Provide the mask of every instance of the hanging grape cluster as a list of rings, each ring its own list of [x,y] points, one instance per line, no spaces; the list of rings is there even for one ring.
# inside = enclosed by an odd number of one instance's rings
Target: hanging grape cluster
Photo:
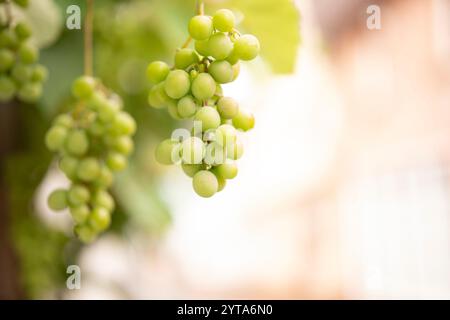
[[[49,207],[56,212],[69,208],[76,225],[75,230],[76,235],[84,242],[92,242],[98,234],[109,227],[115,204],[114,200],[108,191],[114,180],[113,172],[124,170],[127,165],[127,156],[133,151],[134,145],[132,138],[136,130],[135,120],[123,110],[122,102],[119,96],[106,89],[99,80],[91,77],[83,76],[75,81],[72,88],[76,103],[72,111],[57,117],[46,135],[46,145],[50,150],[59,153],[59,167],[72,183],[69,189],[57,189],[48,198]]]
[[[31,28],[24,22],[13,23],[12,17],[7,17],[7,21],[2,22],[0,28],[0,102],[5,103],[17,98],[21,101],[27,103],[35,103],[41,97],[44,83],[48,73],[46,68],[38,63],[39,55],[39,51],[37,47],[30,43],[30,39],[32,32]],[[28,6],[28,1],[24,0],[14,0],[17,5],[24,7]],[[8,1],[2,0],[0,4],[5,9],[12,4]]]
[[[235,100],[223,95],[222,85],[236,80],[240,71],[240,60],[247,61],[253,60],[259,54],[260,46],[258,39],[252,35],[241,35],[235,28],[235,16],[230,10],[222,9],[216,12],[213,17],[201,14],[193,17],[189,23],[189,33],[191,38],[195,40],[195,50],[186,46],[178,50],[175,55],[175,65],[172,69],[165,63],[160,61],[152,62],[147,68],[147,76],[152,85],[148,99],[150,105],[155,108],[167,108],[170,115],[176,119],[190,119],[194,121],[194,130],[187,139],[167,139],[156,148],[156,158],[158,162],[168,165],[181,162],[183,171],[193,179],[193,187],[196,193],[203,197],[210,197],[224,188],[227,180],[235,178],[238,172],[236,162],[243,155],[243,146],[238,131],[248,131],[254,127],[254,116],[249,112],[241,108]],[[196,123],[201,125],[201,129],[196,130]]]

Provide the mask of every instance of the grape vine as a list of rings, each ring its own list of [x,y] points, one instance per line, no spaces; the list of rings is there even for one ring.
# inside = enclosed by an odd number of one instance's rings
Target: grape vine
[[[227,9],[218,10],[212,17],[204,14],[204,6],[200,1],[197,15],[191,19],[188,26],[189,38],[183,46],[176,51],[174,65],[171,69],[166,62],[158,61],[150,63],[147,69],[147,78],[153,85],[149,92],[148,101],[151,106],[158,109],[167,108],[170,115],[175,119],[189,119],[193,121],[193,130],[189,136],[181,138],[173,137],[160,143],[156,149],[155,156],[158,162],[168,165],[180,163],[185,174],[193,179],[193,188],[199,196],[207,198],[224,189],[226,181],[237,177],[238,169],[235,161],[242,157],[243,147],[239,132],[253,129],[255,122],[253,114],[240,107],[234,99],[223,95],[222,85],[236,80],[240,72],[240,61],[251,61],[259,55],[260,43],[254,35],[241,35],[235,28],[236,20],[233,12]],[[195,40],[194,49],[188,47]]]
[[[39,55],[39,49],[31,43],[32,29],[24,22],[17,22],[12,15],[12,0],[2,0],[0,6],[5,10],[5,21],[0,21],[0,102],[5,103],[11,101],[16,98],[25,103],[36,103],[41,96],[43,89],[43,84],[47,78],[48,72],[44,66],[38,63]],[[14,3],[23,8],[28,6],[28,0],[14,0]]]
[[[68,208],[75,223],[74,233],[84,242],[91,242],[102,232],[108,228],[111,222],[111,215],[114,210],[115,202],[108,190],[113,185],[114,173],[124,170],[127,165],[128,157],[135,147],[132,138],[136,130],[135,120],[123,109],[123,103],[121,98],[102,84],[101,80],[92,76],[92,44],[93,0],[88,0],[88,11],[85,22],[85,74],[74,81],[72,88],[72,93],[75,99],[72,110],[65,114],[59,115],[54,121],[45,138],[48,149],[58,154],[59,168],[71,182],[71,186],[67,189],[58,189],[52,192],[48,199],[48,206],[55,211],[61,211]]]

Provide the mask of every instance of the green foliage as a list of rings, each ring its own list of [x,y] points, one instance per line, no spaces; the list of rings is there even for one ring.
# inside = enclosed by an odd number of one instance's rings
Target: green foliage
[[[292,0],[226,0],[225,2],[221,2],[219,6],[228,6],[243,14],[244,18],[242,22],[242,26],[248,32],[256,35],[261,43],[261,55],[270,65],[274,73],[281,73],[279,74],[291,73],[294,71],[298,48],[300,40],[299,27],[299,13]]]

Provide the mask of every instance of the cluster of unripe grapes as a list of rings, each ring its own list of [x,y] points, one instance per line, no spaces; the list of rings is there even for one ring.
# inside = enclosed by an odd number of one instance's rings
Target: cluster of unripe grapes
[[[238,171],[235,161],[242,157],[243,147],[238,131],[248,131],[254,127],[254,116],[249,112],[241,108],[235,100],[223,95],[222,84],[233,82],[238,77],[240,70],[240,60],[247,61],[256,58],[260,50],[259,40],[252,35],[241,35],[235,28],[235,16],[230,10],[222,9],[216,12],[213,17],[205,15],[194,16],[189,23],[189,33],[191,38],[195,40],[195,49],[184,47],[176,51],[174,68],[170,68],[166,63],[159,61],[151,63],[147,70],[147,76],[152,85],[148,99],[150,105],[155,108],[167,108],[170,115],[176,119],[190,119],[194,121],[194,128],[189,137],[167,139],[156,148],[156,159],[161,163],[167,165],[181,163],[183,171],[193,179],[193,187],[197,194],[203,197],[210,197],[224,188],[227,180],[235,178]]]
[[[45,81],[48,73],[46,68],[38,63],[39,55],[39,49],[30,42],[30,38],[32,34],[31,28],[26,24],[22,22],[14,23],[11,21],[1,22],[0,29],[0,103],[5,103],[17,98],[26,103],[35,103],[41,97],[43,89],[43,84]],[[17,1],[16,3],[21,6],[26,6],[28,1]],[[9,5],[4,1],[0,1],[1,6]]]
[[[88,76],[84,76],[77,79],[74,83],[72,89],[76,102],[72,111],[57,117],[46,135],[46,144],[48,149],[59,154],[59,167],[72,183],[69,189],[58,189],[52,192],[48,199],[48,206],[55,211],[60,211],[69,208],[75,223],[75,234],[84,242],[92,242],[97,235],[109,227],[115,204],[114,200],[108,191],[113,183],[114,177],[113,173],[124,170],[127,165],[128,157],[135,147],[132,138],[136,130],[136,124],[134,119],[124,111],[121,98],[104,87],[99,80]]]

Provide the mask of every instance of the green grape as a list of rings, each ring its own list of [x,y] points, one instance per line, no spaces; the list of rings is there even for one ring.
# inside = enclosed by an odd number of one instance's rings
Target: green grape
[[[222,118],[227,119],[231,119],[235,117],[238,113],[239,109],[238,103],[233,99],[228,97],[222,97],[219,101],[218,100],[217,107],[219,113]]]
[[[38,64],[39,65],[34,66],[31,77],[31,81],[36,82],[44,82],[47,80],[48,76],[48,71],[46,67]]]
[[[132,139],[128,136],[120,136],[115,139],[113,146],[115,150],[124,155],[128,155],[132,153],[134,149],[134,143]]]
[[[251,35],[244,35],[235,41],[235,50],[236,54],[241,60],[248,61],[252,60],[257,57],[260,51],[260,44],[258,40],[255,36]]]
[[[54,191],[53,191],[48,198],[48,205],[51,210],[56,211],[61,211],[67,208],[67,191],[62,189],[58,189]]]
[[[4,72],[10,69],[13,65],[15,61],[15,56],[13,52],[11,50],[7,49],[0,49],[0,72]]]
[[[183,163],[188,164],[201,164],[205,154],[205,147],[204,143],[200,138],[196,137],[191,137],[184,140],[181,145],[181,151]]]
[[[234,65],[238,63],[240,59],[241,58],[237,55],[235,45],[233,49],[227,58],[225,59],[232,65]]]
[[[206,73],[200,73],[195,79],[192,83],[192,95],[199,100],[204,101],[209,99],[214,96],[216,89],[216,83],[212,77],[212,76]]]
[[[93,198],[93,204],[97,207],[101,207],[106,209],[110,212],[114,210],[115,204],[113,197],[106,191],[102,190],[98,190],[95,194]]]
[[[74,184],[76,185],[72,185],[68,192],[68,203],[69,203],[71,207],[76,207],[87,204],[90,198],[90,193],[88,188],[84,186],[79,184]]]
[[[157,161],[161,164],[166,165],[170,165],[176,163],[179,159],[181,146],[179,142],[171,139],[166,139],[160,143],[156,149],[155,153],[155,157]]]
[[[204,161],[205,164],[213,166],[214,165],[218,165],[224,163],[226,160],[226,152],[223,146],[218,143],[213,142],[207,145],[206,150]]]
[[[192,38],[196,40],[204,40],[208,39],[211,35],[213,31],[213,23],[211,18],[207,16],[201,15],[199,15],[192,18],[189,23],[188,30],[189,28],[189,33]]]
[[[193,97],[191,96],[186,96],[180,100],[179,101],[177,107],[179,116],[183,118],[190,118],[194,116],[197,110],[197,105]]]
[[[115,152],[111,152],[107,157],[106,159],[106,163],[108,167],[109,168],[113,171],[121,171],[125,169],[127,165],[127,158],[123,155],[119,153]]]
[[[74,125],[74,121],[73,121],[72,117],[66,114],[62,114],[62,115],[57,116],[53,122],[55,126],[61,126],[69,129],[70,128]]]
[[[87,220],[90,214],[90,210],[88,206],[86,205],[81,205],[79,206],[70,208],[70,212],[72,217],[77,224],[84,224]]]
[[[33,71],[31,67],[32,66],[21,64],[20,63],[13,66],[11,73],[12,77],[18,82],[22,84],[23,84],[30,80],[31,77],[33,72]]]
[[[106,166],[102,166],[101,171],[100,169],[100,174],[95,183],[98,186],[107,188],[110,187],[113,183],[114,179],[113,174],[110,169]]]
[[[233,179],[237,176],[238,172],[238,168],[235,162],[230,160],[229,160],[224,163],[214,168],[215,172],[220,176],[225,179]]]
[[[100,174],[100,171],[101,167],[99,162],[96,158],[92,157],[87,157],[89,158],[85,158],[80,161],[77,170],[77,175],[80,180],[87,182],[91,182],[97,179]]]
[[[231,82],[233,80],[234,72],[233,68],[229,62],[225,61],[216,61],[210,64],[208,71],[217,83],[223,84]]]
[[[18,39],[22,40],[26,40],[27,39],[31,36],[32,32],[31,28],[26,24],[21,22],[20,22],[15,26],[14,30],[16,35]]]
[[[243,145],[241,141],[238,140],[233,143],[227,144],[226,147],[227,156],[229,159],[236,160],[240,159],[242,157],[244,150]]]
[[[160,109],[165,108],[168,104],[170,100],[165,91],[165,82],[162,82],[152,87],[149,93],[148,100],[149,105],[153,107],[154,108]]]
[[[120,112],[115,115],[112,125],[112,131],[110,131],[110,133],[114,133],[116,135],[134,135],[136,131],[136,123],[133,117],[131,117],[128,113],[124,112]]]
[[[218,181],[218,192],[221,192],[226,186],[227,181],[223,178],[219,176],[216,175],[216,177]]]
[[[67,137],[68,135],[68,131],[65,127],[57,125],[58,126],[54,126],[46,133],[45,140],[46,145],[49,150],[54,151],[60,150],[64,145]]]
[[[85,243],[89,243],[93,242],[96,238],[98,233],[94,230],[88,225],[78,225],[74,228],[74,232],[79,239],[83,242]]]
[[[0,102],[5,102],[10,100],[14,97],[16,90],[16,86],[14,82],[8,77],[4,75],[0,76]]]
[[[174,99],[168,106],[168,112],[169,114],[173,119],[180,120],[182,119],[178,112],[178,109],[176,101]]]
[[[72,93],[76,98],[81,99],[87,99],[91,97],[95,90],[96,84],[96,82],[94,78],[86,76],[83,76],[75,80],[72,87]]]
[[[32,45],[28,43],[22,43],[19,48],[18,53],[19,56],[21,61],[26,64],[30,64],[34,63],[38,60],[39,56],[39,52],[37,48]]]
[[[214,14],[213,18],[213,22],[214,28],[222,32],[228,32],[232,31],[235,26],[235,17],[232,11],[231,11],[227,9],[220,9]]]
[[[113,121],[115,122],[115,118],[118,116],[119,111],[119,107],[117,104],[113,103],[104,97],[103,102],[103,103],[98,104],[97,109],[97,115],[100,121],[104,123],[109,123]],[[115,123],[111,126],[115,129]]]
[[[216,193],[217,193],[219,188],[219,184],[217,179],[215,175],[209,171],[203,170],[196,173],[193,178],[193,187],[195,191],[199,196],[207,198],[212,197]]]
[[[233,44],[229,37],[226,34],[222,33],[215,33],[208,41],[208,50],[211,56],[217,60],[223,60],[227,58],[229,56],[233,49]]]
[[[195,44],[195,50],[201,55],[206,57],[211,55],[209,53],[208,40],[204,40],[202,41],[196,41]]]
[[[219,145],[224,146],[235,143],[235,142],[237,138],[237,133],[235,128],[231,125],[227,124],[223,124],[218,127],[215,133],[216,133],[216,141]]]
[[[89,141],[85,131],[77,129],[74,129],[69,132],[65,141],[65,147],[67,152],[72,155],[77,156],[82,156],[88,151],[89,147]]]
[[[16,35],[8,29],[5,29],[0,32],[0,48],[14,48],[17,44],[17,42]]]
[[[96,231],[103,231],[107,229],[110,226],[111,222],[111,215],[109,211],[105,208],[100,207],[96,207],[91,213],[89,217],[89,225]]]
[[[194,50],[188,48],[184,48],[182,49],[177,50],[175,57],[175,67],[178,69],[185,69],[192,65],[199,62],[199,58],[197,54]]]
[[[37,102],[40,97],[41,97],[43,89],[41,83],[35,83],[31,82],[29,83],[25,83],[19,90],[17,94],[19,99],[27,103],[33,103]]]
[[[68,156],[64,156],[60,161],[59,163],[59,167],[64,174],[70,179],[75,179],[77,175],[77,170],[79,162],[76,158]]]
[[[168,65],[164,62],[160,61],[156,61],[149,64],[149,65],[146,72],[147,78],[151,83],[156,84],[157,84],[165,80],[168,75],[170,71],[170,69]]]
[[[88,129],[89,132],[92,136],[99,137],[105,134],[106,129],[104,123],[98,119],[97,119],[91,123]]]
[[[245,110],[241,109],[240,108],[238,113],[232,120],[233,125],[238,129],[240,129],[244,131],[248,131],[254,128],[255,123],[255,119],[253,114]]]
[[[191,84],[190,82],[190,78],[188,73],[182,70],[175,70],[170,72],[166,79],[165,84],[165,91],[167,95],[171,98],[175,99],[179,99],[185,96],[189,92]]]
[[[192,178],[199,171],[204,169],[204,166],[201,164],[187,164],[183,163],[182,165],[182,169],[184,173],[188,176]]]
[[[202,125],[202,131],[204,132],[211,129],[217,129],[220,125],[221,121],[220,116],[216,109],[212,107],[207,106],[199,109],[196,114],[194,118],[195,121],[200,121]]]

